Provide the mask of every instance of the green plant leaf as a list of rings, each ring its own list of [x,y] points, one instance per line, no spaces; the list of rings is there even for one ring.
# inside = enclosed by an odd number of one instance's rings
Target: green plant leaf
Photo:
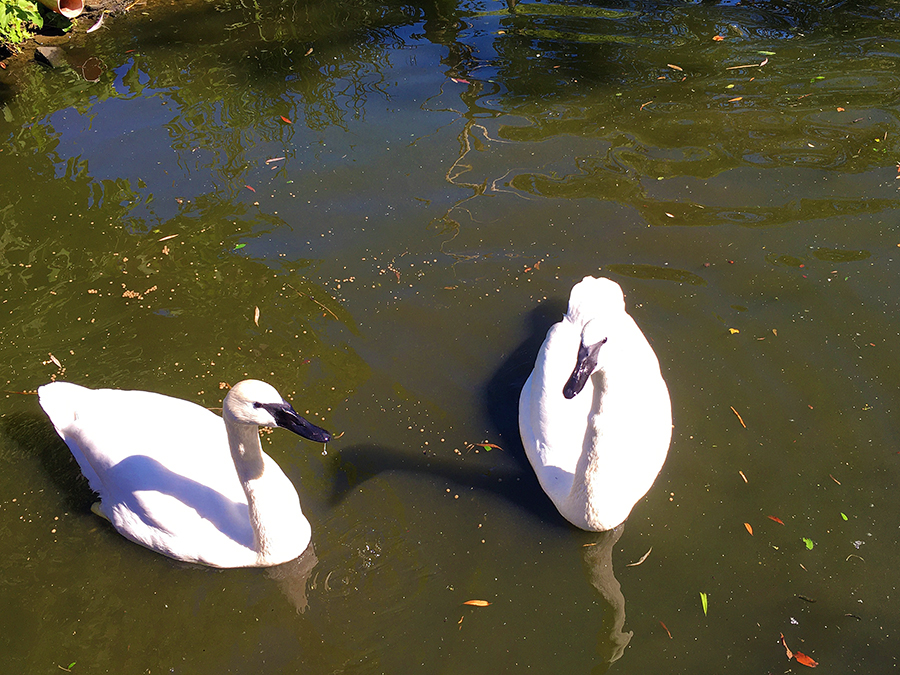
[[[814,542],[810,538],[804,537],[802,539],[808,550],[812,550],[814,546]]]
[[[708,598],[707,593],[701,592],[700,593],[701,604],[703,611],[705,617],[708,613]]]
[[[842,512],[840,514],[843,520],[845,521],[849,520],[848,519],[847,515]]]

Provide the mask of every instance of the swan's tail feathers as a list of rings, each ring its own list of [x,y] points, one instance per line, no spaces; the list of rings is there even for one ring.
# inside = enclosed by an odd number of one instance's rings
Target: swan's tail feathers
[[[55,428],[58,434],[66,444],[74,457],[93,491],[102,495],[102,481],[81,447],[81,431],[78,424],[78,405],[92,390],[67,382],[52,382],[38,388],[39,403]]]

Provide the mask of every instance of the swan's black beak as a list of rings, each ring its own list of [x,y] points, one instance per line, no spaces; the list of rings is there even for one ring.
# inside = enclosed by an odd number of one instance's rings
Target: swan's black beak
[[[571,399],[581,392],[598,365],[599,348],[608,340],[604,338],[596,344],[590,345],[585,345],[583,341],[580,343],[575,368],[563,388],[563,394],[566,399]]]
[[[332,439],[332,435],[327,431],[313,424],[301,416],[288,404],[281,404],[263,405],[272,415],[279,427],[289,430],[302,437],[315,442],[325,443]]]

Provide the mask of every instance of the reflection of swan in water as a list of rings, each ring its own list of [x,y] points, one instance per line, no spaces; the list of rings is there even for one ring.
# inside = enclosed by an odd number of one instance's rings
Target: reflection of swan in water
[[[612,552],[624,529],[624,524],[615,528],[601,533],[591,545],[587,545],[584,550],[584,559],[591,583],[610,607],[612,612],[604,622],[604,627],[598,638],[597,650],[605,662],[592,671],[597,675],[605,673],[614,662],[621,658],[633,635],[632,631],[626,632],[622,630],[625,620],[625,599],[619,583],[614,575],[612,560]]]
[[[311,543],[299,557],[279,565],[267,568],[267,575],[276,582],[287,599],[295,608],[297,612],[301,614],[305,612],[308,606],[307,589],[309,578],[318,561],[313,544]]]

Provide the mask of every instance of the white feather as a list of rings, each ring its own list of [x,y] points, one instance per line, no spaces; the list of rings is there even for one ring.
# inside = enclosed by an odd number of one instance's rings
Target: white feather
[[[626,520],[635,503],[646,494],[662,467],[668,451],[672,430],[670,398],[655,354],[633,319],[626,313],[622,289],[610,279],[586,277],[572,289],[566,316],[550,329],[538,355],[533,372],[524,385],[519,402],[519,424],[523,445],[540,483],[561,514],[573,524],[585,530],[606,531]],[[571,399],[563,397],[563,389],[573,372],[582,340],[593,345],[603,338],[607,339],[598,350],[598,363],[583,389]]]
[[[218,567],[271,566],[296,558],[307,548],[312,530],[302,512],[296,490],[279,466],[261,450],[257,426],[278,426],[265,404],[289,407],[270,384],[249,380],[234,386],[222,404],[225,419],[194,403],[150,392],[103,389],[95,390],[64,382],[55,382],[38,388],[40,404],[71,451],[92,488],[101,498],[93,508],[128,539],[172,558]]]

